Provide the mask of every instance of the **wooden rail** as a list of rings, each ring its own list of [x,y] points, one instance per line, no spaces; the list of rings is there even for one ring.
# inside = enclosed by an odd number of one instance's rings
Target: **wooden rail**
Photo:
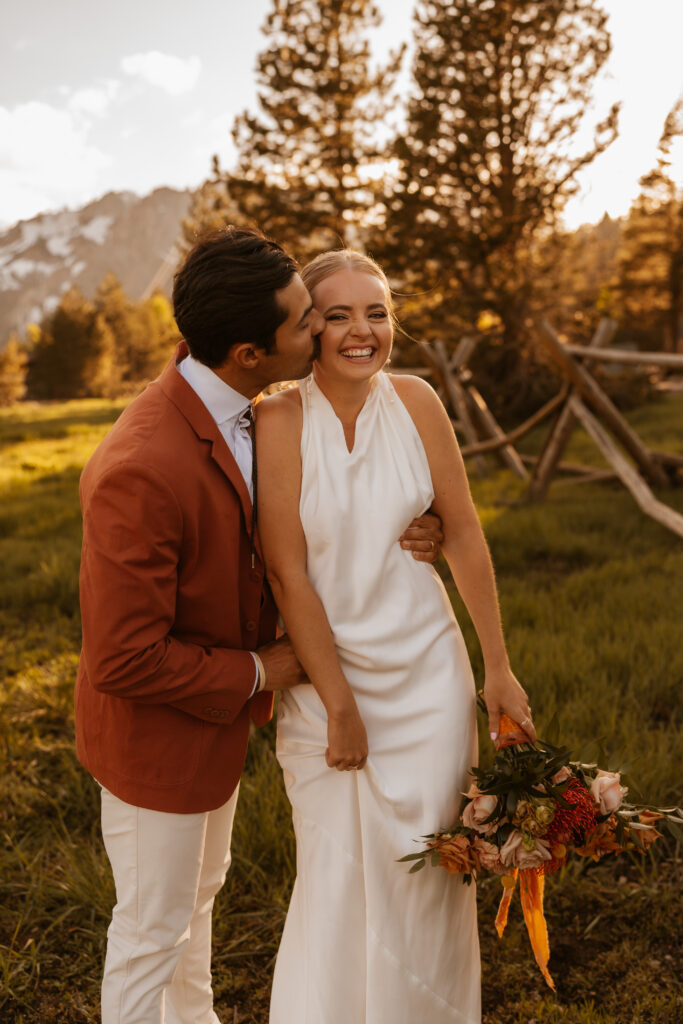
[[[643,365],[664,367],[683,370],[683,354],[674,354],[658,352],[612,349],[596,352],[592,347],[568,344],[564,344],[563,349],[568,354],[602,362],[609,362],[633,365]]]

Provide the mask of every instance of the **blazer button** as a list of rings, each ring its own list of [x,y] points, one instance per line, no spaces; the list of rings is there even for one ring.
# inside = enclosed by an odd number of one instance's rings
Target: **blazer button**
[[[252,621],[254,620],[249,620],[246,624],[246,630],[248,631],[252,631],[256,630],[257,626],[256,622]]]

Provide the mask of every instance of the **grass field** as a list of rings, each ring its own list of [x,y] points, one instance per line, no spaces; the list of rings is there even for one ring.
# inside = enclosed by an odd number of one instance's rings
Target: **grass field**
[[[77,581],[80,523],[76,484],[82,464],[118,414],[122,404],[91,401],[0,410],[0,664],[4,683],[0,697],[2,847],[0,853],[0,1020],[5,1024],[97,1022],[100,973],[113,888],[99,833],[97,788],[76,762],[73,743],[72,693],[79,648]],[[502,471],[472,485],[497,568],[503,613],[513,665],[530,693],[539,730],[558,711],[564,741],[578,751],[593,737],[602,737],[618,764],[627,764],[647,799],[661,804],[677,803],[683,750],[679,697],[683,668],[680,622],[683,593],[683,543],[642,514],[619,486],[556,483],[543,506],[526,504],[523,485]],[[674,840],[666,839],[650,854],[566,869],[548,882],[546,903],[557,997],[549,993],[533,963],[518,905],[514,905],[505,938],[499,942],[492,928],[500,887],[495,878],[479,885],[485,1023],[501,1024],[674,1024],[683,1018],[683,994],[676,969],[680,961],[680,867]],[[287,807],[274,754],[271,725],[252,739],[234,835],[234,865],[215,912],[215,986],[218,1012],[225,1024],[266,1024],[269,980],[293,878],[294,851]],[[632,425],[652,447],[683,453],[683,396],[671,396],[629,414]],[[471,626],[456,594],[453,598],[481,684],[481,660]],[[601,464],[589,441],[577,435],[568,458]],[[683,512],[683,488],[659,495]],[[482,758],[489,751],[482,722]],[[539,436],[528,439],[529,452],[538,447]]]

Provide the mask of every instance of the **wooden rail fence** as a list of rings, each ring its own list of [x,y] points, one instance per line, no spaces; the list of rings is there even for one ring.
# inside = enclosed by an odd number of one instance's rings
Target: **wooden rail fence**
[[[431,379],[450,416],[454,427],[463,437],[462,455],[471,459],[478,474],[487,475],[486,455],[493,455],[522,479],[529,481],[529,498],[542,501],[556,473],[567,474],[577,483],[619,479],[644,512],[683,538],[683,516],[655,497],[650,486],[663,488],[677,483],[683,466],[683,456],[650,450],[632,429],[590,372],[590,366],[598,362],[657,367],[683,370],[683,355],[658,352],[635,352],[608,348],[617,328],[615,321],[604,318],[587,346],[563,344],[550,324],[544,320],[537,325],[538,338],[560,372],[561,384],[558,394],[521,424],[510,431],[503,431],[476,386],[466,365],[478,342],[477,335],[463,337],[450,357],[443,342],[416,342],[424,366],[397,369],[392,372],[414,373]],[[560,461],[576,425],[582,426],[612,468],[605,470]],[[524,435],[554,416],[539,457],[520,455],[514,446]]]

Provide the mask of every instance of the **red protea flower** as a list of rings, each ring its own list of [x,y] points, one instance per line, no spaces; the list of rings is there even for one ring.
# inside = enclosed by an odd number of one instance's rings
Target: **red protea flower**
[[[572,807],[564,807],[557,803],[555,815],[543,837],[549,843],[553,856],[552,860],[543,863],[539,869],[545,873],[551,873],[557,870],[567,861],[567,845],[580,845],[595,827],[597,820],[595,803],[590,793],[576,776],[568,785],[562,795],[564,801]]]

